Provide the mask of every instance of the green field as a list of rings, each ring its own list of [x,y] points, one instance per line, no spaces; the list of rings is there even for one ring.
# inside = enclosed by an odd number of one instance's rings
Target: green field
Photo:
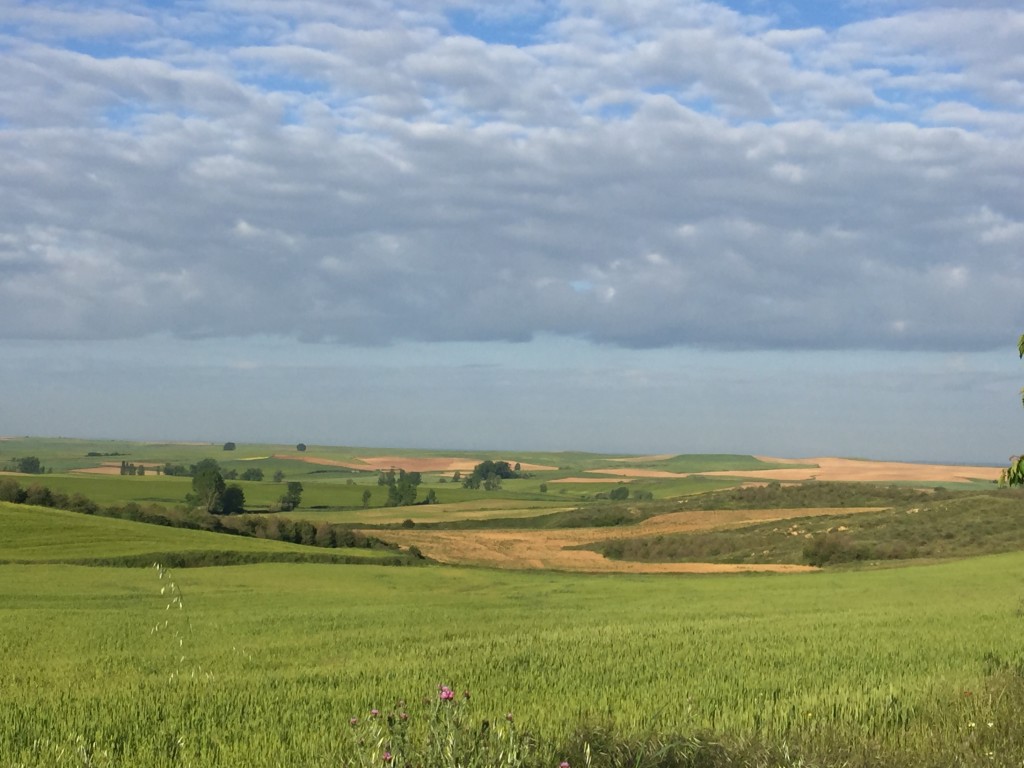
[[[423,485],[450,494],[445,504],[361,509],[361,491],[380,492],[374,472],[347,478],[303,467],[303,507],[266,519],[328,523],[401,524],[458,529],[514,528],[537,535],[556,528],[623,526],[678,510],[879,506],[888,511],[761,523],[731,530],[635,539],[616,556],[799,562],[805,542],[842,533],[838,554],[905,550],[913,566],[879,569],[868,563],[800,575],[590,575],[442,567],[386,549],[327,548],[136,522],[22,504],[0,503],[0,767],[384,766],[384,747],[396,749],[391,766],[412,766],[370,711],[409,711],[408,743],[433,746],[437,755],[414,764],[510,768],[570,765],[603,768],[837,768],[1024,765],[1024,641],[1024,554],[1017,530],[1021,494],[920,491],[904,487],[827,483],[724,490],[725,479],[636,480],[656,496],[647,503],[598,501],[594,484],[540,494],[541,475],[509,481],[499,492],[470,491],[430,476]],[[16,479],[118,505],[163,500],[169,521],[193,524],[194,513],[174,509],[192,485],[188,478],[68,475],[75,453],[133,451],[135,461],[222,459],[220,446],[170,446],[59,441],[3,441],[0,461],[32,447],[55,473]],[[584,466],[609,466],[610,456],[531,454],[521,460],[561,467],[547,478],[573,476]],[[481,751],[483,734],[509,734],[516,727],[527,757]],[[247,498],[274,500],[283,483],[244,483]],[[438,706],[438,684],[473,692],[446,711]],[[730,457],[675,457],[677,467],[753,460]],[[462,730],[436,730],[448,712],[457,712]],[[240,446],[239,455],[268,455],[279,447]],[[317,449],[318,455],[353,456],[356,449]],[[178,564],[161,580],[149,563]],[[443,758],[445,743],[463,757]]]
[[[189,569],[173,574],[185,597],[185,610],[169,615],[172,623],[187,619],[192,628],[151,632],[169,613],[153,570],[0,565],[0,763],[6,765],[75,765],[75,742],[90,745],[95,765],[335,765],[348,718],[401,699],[417,700],[443,683],[470,690],[481,718],[511,712],[547,746],[537,765],[555,765],[572,747],[572,732],[583,723],[614,724],[624,733],[704,734],[734,745],[787,742],[812,765],[840,765],[843,754],[860,755],[851,765],[873,765],[863,755],[910,754],[907,765],[935,765],[941,750],[955,750],[947,764],[1020,764],[983,762],[986,745],[1021,748],[1017,723],[990,695],[990,675],[1002,665],[1022,664],[1019,611],[1024,556],[1018,554],[917,569],[863,573],[693,578],[576,576],[544,573],[499,573],[468,569],[386,569],[336,565],[266,565]]]

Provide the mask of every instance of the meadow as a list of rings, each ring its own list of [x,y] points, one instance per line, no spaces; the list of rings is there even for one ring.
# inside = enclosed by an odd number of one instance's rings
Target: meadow
[[[384,567],[388,551],[330,549],[153,525],[24,505],[0,504],[0,766],[172,767],[177,766],[413,766],[390,729],[407,712],[410,738],[437,745],[438,685],[451,685],[466,736],[515,728],[522,752],[432,759],[427,765],[607,767],[802,768],[1024,765],[1024,642],[1024,551],[954,559],[943,549],[934,563],[879,569],[870,563],[798,574],[667,575],[595,574],[440,566]],[[404,535],[423,529],[513,525],[540,536],[582,525],[612,525],[624,536],[639,521],[711,507],[755,508],[775,494],[791,516],[825,499],[851,508],[867,500],[903,511],[815,518],[815,526],[860,525],[873,542],[935,528],[942,541],[962,534],[957,515],[988,515],[980,541],[1016,548],[1010,531],[1019,498],[1000,495],[992,513],[973,496],[891,487],[881,489],[819,484],[743,489],[621,505],[594,499],[571,509],[560,496],[513,488],[428,507],[292,510],[290,517],[396,522],[399,515],[419,520]],[[243,565],[173,568],[160,579],[152,561],[195,563],[200,552],[229,553]],[[573,476],[614,459],[574,454],[549,475]],[[729,532],[738,552],[771,528],[756,523]],[[123,488],[143,487],[151,478],[100,477]],[[221,449],[187,446],[182,460]],[[310,552],[338,558],[331,562],[300,562]],[[689,457],[676,463],[714,467],[714,460]],[[42,482],[79,477],[57,472],[32,478]]]

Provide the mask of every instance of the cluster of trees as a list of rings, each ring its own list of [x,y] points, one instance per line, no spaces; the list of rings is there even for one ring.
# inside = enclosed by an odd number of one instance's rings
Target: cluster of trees
[[[47,470],[41,463],[40,459],[35,456],[25,456],[27,457],[14,458],[8,466],[7,470],[24,474],[43,474],[51,470]]]
[[[13,479],[7,478],[0,481],[0,501],[63,509],[88,514],[95,514],[100,510],[98,505],[80,493],[70,495],[60,492],[53,491],[48,487],[37,484],[24,488]]]
[[[235,479],[238,473],[232,470],[231,478],[226,478],[217,461],[213,459],[204,459],[191,467],[192,490],[186,497],[186,502],[193,508],[200,508],[208,514],[221,515],[239,514],[245,511],[245,498],[244,491],[240,485],[226,483],[226,479]],[[298,507],[301,502],[303,488],[300,482],[288,482],[285,493],[278,499],[277,508],[281,511],[289,511]],[[242,472],[242,479],[263,479],[262,470],[254,469]]]
[[[216,515],[183,515],[181,511],[169,510],[157,505],[143,507],[133,502],[120,506],[103,507],[79,493],[70,495],[54,491],[37,483],[25,489],[13,479],[5,478],[0,481],[0,501],[45,507],[174,527],[193,529],[278,540],[318,547],[395,548],[379,539],[342,526],[325,523],[315,524],[305,521],[291,521],[273,517],[249,516],[242,518],[226,518]]]
[[[482,487],[488,491],[500,489],[502,480],[521,477],[521,465],[517,462],[514,468],[506,461],[499,461],[485,460],[475,466],[471,474],[462,480],[463,487],[469,489],[478,489]],[[455,480],[461,479],[460,473],[456,473]]]
[[[403,469],[391,470],[379,473],[377,482],[378,486],[387,487],[387,499],[384,505],[392,507],[431,504],[437,503],[436,491],[429,489],[423,500],[417,502],[418,494],[418,489],[422,482],[421,472],[407,472]],[[363,508],[368,507],[372,494],[368,489],[362,493]]]
[[[125,476],[141,476],[145,475],[146,469],[144,465],[140,464],[138,465],[122,460],[120,467],[120,475]],[[159,468],[157,468],[157,472],[159,475]]]

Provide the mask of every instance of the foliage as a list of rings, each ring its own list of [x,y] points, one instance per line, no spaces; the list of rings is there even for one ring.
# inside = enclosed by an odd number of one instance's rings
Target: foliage
[[[222,499],[226,486],[217,461],[213,459],[204,459],[193,466],[192,477],[192,491],[185,499],[193,506],[201,508],[210,515],[221,511]]]
[[[279,507],[281,511],[289,511],[298,507],[301,502],[303,491],[303,487],[301,483],[296,481],[290,481],[287,485],[285,493],[279,499]]]
[[[221,497],[219,513],[227,515],[238,514],[245,512],[245,498],[244,491],[240,485],[236,484],[231,484],[226,487]]]
[[[248,468],[243,471],[240,476],[240,479],[244,481],[262,481],[264,477],[263,469],[257,468]]]
[[[43,474],[45,470],[37,456],[26,456],[15,459],[15,471],[24,474]]]
[[[776,520],[740,528],[695,533],[659,535],[609,541],[587,547],[612,558],[650,562],[791,563],[801,562],[821,566],[855,562],[968,557],[1024,549],[1024,529],[1020,525],[1020,510],[1024,495],[1018,491],[997,491],[981,494],[935,495],[917,504],[874,512],[841,513]]]
[[[1024,455],[1012,457],[1009,466],[1003,470],[1001,479],[1003,483],[1011,486],[1024,485]],[[1022,334],[1018,344],[1018,350],[1020,358],[1024,360],[1024,334]],[[1022,404],[1024,404],[1024,387],[1021,391],[1022,399]]]
[[[230,441],[224,443],[223,448],[224,451],[232,451],[236,450],[236,444]]]
[[[502,480],[520,476],[506,461],[493,461],[488,459],[476,465],[470,475],[463,480],[463,487],[473,489],[483,488],[489,491],[500,489]]]
[[[307,448],[306,444],[302,443],[298,443],[295,447],[296,451],[300,452],[304,452],[308,449]]]
[[[770,482],[761,486],[739,487],[694,496],[678,501],[679,509],[707,510],[724,509],[801,508],[861,507],[921,503],[939,498],[949,498],[951,493],[939,488],[929,491],[900,486],[885,486],[867,483],[849,482],[814,481],[800,484],[782,484],[778,482]]]

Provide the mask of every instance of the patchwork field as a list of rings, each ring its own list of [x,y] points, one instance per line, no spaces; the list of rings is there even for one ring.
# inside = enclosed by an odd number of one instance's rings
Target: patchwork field
[[[16,438],[0,442],[0,467],[24,455],[39,456],[44,472],[0,477],[0,494],[22,495],[0,507],[0,766],[120,768],[433,765],[604,768],[912,768],[1024,766],[1024,650],[1019,635],[1024,589],[1024,496],[991,484],[993,469],[827,459],[792,460],[718,455],[613,456],[529,453],[514,457],[522,471],[488,492],[452,481],[498,453],[414,452],[309,446],[301,457],[288,446],[103,442]],[[215,457],[223,470],[259,467],[266,479],[241,482],[250,514],[215,520],[237,535],[184,528],[209,524],[210,517],[184,507],[192,478],[148,474],[148,465],[191,464]],[[433,490],[437,503],[389,507],[381,473],[394,466],[423,475],[418,498]],[[291,481],[303,485],[302,504],[284,513],[267,511]],[[402,550],[341,547],[342,534],[379,536]],[[270,528],[309,535],[309,542],[268,540]],[[120,461],[148,464],[146,476],[120,476]],[[149,510],[165,524],[153,525],[122,518]],[[93,514],[32,504],[29,498],[64,503]],[[515,732],[515,750],[484,747]],[[119,475],[76,472],[114,462]],[[448,711],[439,684],[458,692]],[[175,566],[161,578],[151,566],[154,560]]]

